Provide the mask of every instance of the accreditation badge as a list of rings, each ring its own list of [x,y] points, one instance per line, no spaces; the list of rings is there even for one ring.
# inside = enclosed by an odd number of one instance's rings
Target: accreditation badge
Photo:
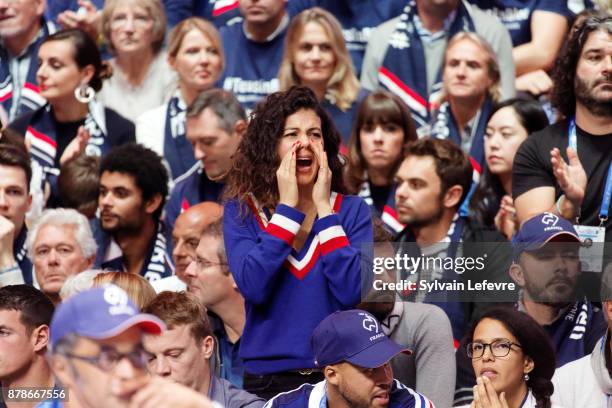
[[[605,227],[595,226],[574,225],[581,242],[581,246],[579,254],[583,272],[602,272],[604,251],[605,233]]]

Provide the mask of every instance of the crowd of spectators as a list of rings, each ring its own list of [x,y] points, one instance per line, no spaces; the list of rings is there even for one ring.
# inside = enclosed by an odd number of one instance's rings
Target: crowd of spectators
[[[85,408],[354,407],[587,408],[612,405],[612,216],[612,3],[608,0],[0,0],[0,407]],[[482,267],[466,267],[465,259],[482,261]]]

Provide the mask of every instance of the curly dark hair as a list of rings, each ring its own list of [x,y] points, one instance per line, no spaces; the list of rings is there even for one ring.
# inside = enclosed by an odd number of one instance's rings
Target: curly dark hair
[[[101,160],[98,175],[101,177],[104,172],[115,172],[127,174],[133,177],[137,186],[142,192],[143,201],[145,202],[153,198],[156,194],[160,195],[162,199],[159,206],[152,215],[156,222],[160,219],[168,191],[168,172],[163,164],[162,159],[157,153],[139,144],[133,143],[130,143],[115,147]]]
[[[293,86],[286,91],[273,93],[257,105],[251,115],[251,119],[246,132],[237,150],[232,168],[229,174],[225,192],[225,199],[237,199],[244,204],[249,194],[253,194],[260,204],[266,207],[274,208],[278,202],[279,196],[276,173],[281,161],[277,154],[278,141],[282,136],[287,117],[302,109],[312,110],[320,117],[325,150],[332,175],[331,190],[341,193],[346,192],[342,177],[342,169],[343,165],[339,153],[339,149],[341,138],[332,120],[327,113],[320,105],[313,91],[304,86]]]
[[[566,117],[570,117],[574,115],[576,106],[575,83],[576,70],[578,62],[584,46],[591,34],[596,31],[602,31],[612,35],[611,15],[603,11],[599,11],[591,14],[570,31],[569,35],[564,47],[557,58],[552,75],[554,86],[551,93],[551,100],[554,106]]]
[[[529,378],[526,383],[536,399],[536,408],[551,408],[550,397],[553,393],[554,387],[551,379],[555,371],[556,359],[552,343],[546,331],[529,315],[509,307],[496,306],[486,311],[473,325],[469,333],[469,343],[473,340],[475,329],[482,320],[491,319],[499,322],[516,338],[521,347],[522,352],[533,360],[535,368],[529,373]]]

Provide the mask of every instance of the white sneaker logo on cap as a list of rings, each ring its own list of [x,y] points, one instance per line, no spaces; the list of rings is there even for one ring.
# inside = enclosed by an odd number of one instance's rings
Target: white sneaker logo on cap
[[[105,288],[104,294],[104,299],[110,306],[108,310],[109,314],[113,315],[126,314],[133,315],[137,312],[128,303],[129,299],[127,293],[120,288],[114,285],[110,285]]]
[[[370,332],[374,330],[377,333],[379,330],[378,326],[378,322],[374,318],[369,315],[365,313],[358,313],[363,316],[364,316],[364,319],[362,323],[364,329],[370,331]]]

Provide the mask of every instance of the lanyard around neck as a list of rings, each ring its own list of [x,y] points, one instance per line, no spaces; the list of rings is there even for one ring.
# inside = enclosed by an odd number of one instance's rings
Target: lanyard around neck
[[[608,170],[606,179],[604,192],[599,213],[600,225],[601,226],[607,221],[608,217],[610,204],[612,197],[612,162],[611,162]],[[576,154],[578,152],[577,141],[577,136],[575,119],[573,118],[569,122],[568,139],[569,147],[575,150]]]

